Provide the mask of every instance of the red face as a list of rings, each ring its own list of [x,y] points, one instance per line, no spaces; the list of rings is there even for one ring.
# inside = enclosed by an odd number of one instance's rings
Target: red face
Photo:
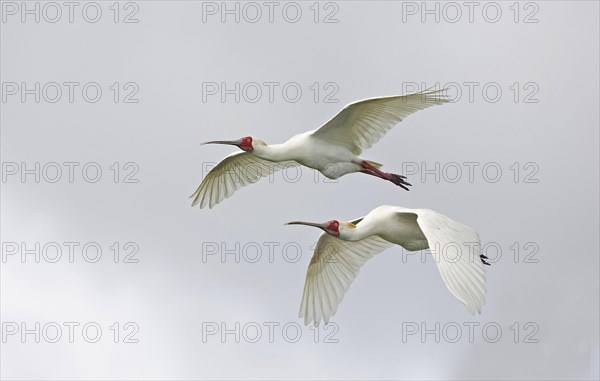
[[[327,232],[332,235],[337,236],[339,236],[339,221],[335,220],[334,220],[327,222]]]
[[[241,139],[241,141],[239,145],[239,148],[247,152],[253,151],[253,147],[252,142],[253,141],[252,137],[248,136]]]

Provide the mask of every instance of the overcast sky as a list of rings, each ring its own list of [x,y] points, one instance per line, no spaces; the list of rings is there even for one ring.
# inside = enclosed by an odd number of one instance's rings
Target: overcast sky
[[[375,1],[236,3],[180,1],[42,3],[2,1],[1,48],[1,242],[1,377],[8,379],[295,379],[534,378],[599,379],[599,348],[599,3],[592,1],[438,3]],[[428,252],[413,254],[394,247],[369,261],[351,286],[329,327],[309,328],[297,317],[307,267],[318,230],[283,225],[290,220],[352,220],[383,204],[435,210],[476,229],[493,264],[487,270],[487,301],[481,315],[473,316],[448,292]],[[382,163],[387,171],[407,174],[411,192],[359,173],[332,182],[310,169],[284,171],[243,189],[211,210],[190,207],[190,196],[209,169],[236,147],[198,145],[201,141],[252,136],[274,144],[324,123],[348,103],[365,98],[410,92],[438,84],[448,86],[455,102],[415,113],[361,157]]]

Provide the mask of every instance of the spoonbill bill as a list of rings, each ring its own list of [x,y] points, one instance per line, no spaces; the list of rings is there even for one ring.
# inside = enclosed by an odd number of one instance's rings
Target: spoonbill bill
[[[445,95],[445,89],[439,90],[428,90],[408,95],[365,99],[348,105],[329,121],[318,129],[295,135],[283,144],[268,145],[263,141],[250,136],[230,141],[210,141],[202,144],[223,144],[236,146],[243,151],[228,155],[209,172],[190,198],[193,198],[192,206],[199,205],[201,209],[207,205],[211,208],[230,196],[240,188],[253,183],[278,170],[292,166],[301,165],[318,170],[327,178],[336,179],[349,173],[360,172],[386,180],[407,190],[410,185],[404,176],[381,171],[381,164],[358,157],[364,149],[368,149],[387,133],[390,129],[412,113],[434,105],[445,103],[449,100]]]
[[[334,220],[323,223],[315,223],[296,221],[287,223],[318,227],[324,231],[319,238],[308,268],[299,314],[306,325],[323,321],[327,323],[335,313],[352,281],[356,278],[362,265],[369,259],[394,245],[401,245],[405,250],[412,251],[430,249],[443,281],[452,295],[462,302],[471,314],[480,313],[485,301],[486,289],[484,265],[489,265],[486,255],[480,254],[480,240],[476,231],[439,213],[426,209],[410,209],[394,206],[384,205],[374,209],[365,216],[349,222]]]

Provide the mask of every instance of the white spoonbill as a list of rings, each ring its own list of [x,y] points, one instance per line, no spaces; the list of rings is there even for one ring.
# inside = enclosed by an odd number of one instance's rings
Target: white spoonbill
[[[201,209],[207,205],[211,208],[230,196],[240,188],[255,182],[277,170],[298,164],[318,170],[325,176],[331,179],[336,179],[349,173],[360,172],[387,180],[407,190],[407,183],[404,176],[380,171],[381,164],[362,159],[358,156],[362,151],[369,148],[388,132],[392,127],[414,112],[431,106],[448,102],[448,98],[444,95],[445,89],[440,90],[426,90],[415,94],[368,99],[349,104],[332,119],[318,129],[295,135],[283,144],[268,145],[263,141],[249,136],[234,141],[211,141],[203,144],[222,144],[235,145],[243,151],[227,156],[208,173],[192,196],[192,206],[199,204]]]
[[[306,324],[328,322],[335,313],[352,281],[356,278],[362,265],[369,259],[393,245],[399,245],[409,251],[430,249],[444,283],[452,294],[463,303],[471,314],[480,313],[485,301],[486,290],[484,264],[489,266],[486,256],[480,254],[480,240],[477,232],[439,213],[426,209],[413,209],[384,205],[374,209],[364,217],[348,222],[334,220],[323,223],[315,223],[296,221],[288,223],[314,226],[324,230],[319,239],[308,268],[299,314]]]

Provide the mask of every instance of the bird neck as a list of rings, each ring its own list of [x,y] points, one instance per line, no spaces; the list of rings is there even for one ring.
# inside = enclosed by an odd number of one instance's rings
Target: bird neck
[[[367,238],[373,234],[368,228],[360,225],[361,224],[355,225],[351,223],[346,223],[340,231],[340,239],[347,241],[359,241],[363,239]]]
[[[276,144],[272,145],[262,144],[254,147],[253,153],[257,156],[263,159],[276,162],[282,161],[289,160],[288,153],[283,144]]]

